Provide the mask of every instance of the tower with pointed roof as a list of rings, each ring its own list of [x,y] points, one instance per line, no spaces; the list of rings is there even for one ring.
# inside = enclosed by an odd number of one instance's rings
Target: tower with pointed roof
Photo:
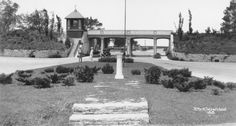
[[[85,30],[84,22],[84,18],[77,10],[76,8],[74,11],[69,14],[69,15],[65,17],[66,21],[66,25],[67,37],[72,38],[82,38],[83,34],[83,33]]]

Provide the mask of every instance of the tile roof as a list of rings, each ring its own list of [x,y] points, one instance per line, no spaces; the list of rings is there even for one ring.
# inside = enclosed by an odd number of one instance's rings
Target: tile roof
[[[65,17],[65,19],[69,19],[80,18],[85,18],[75,9],[74,11],[69,14],[69,15]]]

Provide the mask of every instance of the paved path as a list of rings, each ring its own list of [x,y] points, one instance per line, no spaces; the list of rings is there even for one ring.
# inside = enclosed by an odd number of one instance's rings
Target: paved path
[[[136,57],[138,58],[134,58],[136,62],[144,62],[151,63],[156,65],[161,66],[168,69],[179,68],[189,68],[194,76],[201,77],[203,78],[205,76],[214,77],[214,79],[225,82],[236,82],[236,63],[227,63],[205,62],[191,62],[179,61],[175,61],[167,60],[166,56],[165,58],[164,56],[163,59],[155,59],[148,57]]]
[[[72,63],[74,63],[78,62],[78,58],[29,58],[11,57],[0,57],[0,73],[3,73],[8,74],[16,71],[17,70],[23,70],[39,68],[52,66],[57,65]],[[88,61],[90,60],[89,57],[85,57],[84,56],[83,61]],[[94,59],[95,61],[97,60],[95,59]]]

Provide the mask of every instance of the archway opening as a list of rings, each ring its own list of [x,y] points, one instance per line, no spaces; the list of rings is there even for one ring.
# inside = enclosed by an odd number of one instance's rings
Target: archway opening
[[[133,38],[131,41],[132,52],[132,56],[137,57],[152,57],[153,55],[153,48],[154,42],[153,38]]]
[[[163,39],[158,39],[157,42],[157,53],[161,54],[162,56],[166,56],[166,51],[168,50],[169,46],[170,42],[169,44],[169,39],[167,39],[161,38]]]

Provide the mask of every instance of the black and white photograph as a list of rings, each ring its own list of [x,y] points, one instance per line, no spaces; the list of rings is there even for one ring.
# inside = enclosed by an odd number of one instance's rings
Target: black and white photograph
[[[236,0],[0,0],[0,126],[236,126]]]

